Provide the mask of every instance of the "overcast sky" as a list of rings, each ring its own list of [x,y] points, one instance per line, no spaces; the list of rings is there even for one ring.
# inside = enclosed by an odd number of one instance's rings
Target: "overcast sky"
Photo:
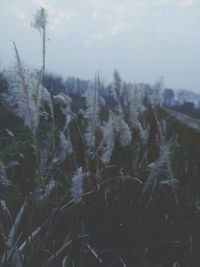
[[[47,69],[65,77],[74,76],[86,79],[93,79],[95,72],[99,70],[104,81],[107,82],[112,81],[113,68],[117,68],[124,80],[134,82],[142,82],[153,83],[163,75],[166,87],[189,89],[200,93],[200,0],[5,0],[0,0],[0,68],[2,69],[9,65],[14,59],[14,53],[11,41],[16,41],[22,60],[30,66],[37,67],[41,66],[40,53],[41,42],[39,34],[35,29],[31,28],[30,23],[36,10],[40,7],[45,7],[48,12],[48,36],[49,40],[47,44]]]

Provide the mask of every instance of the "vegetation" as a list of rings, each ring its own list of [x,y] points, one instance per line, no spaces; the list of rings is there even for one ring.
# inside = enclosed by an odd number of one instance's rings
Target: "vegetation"
[[[47,15],[45,9],[39,9],[35,17],[33,26],[40,31],[42,38],[42,67],[40,71],[30,71],[22,62],[15,43],[16,65],[6,75],[6,83],[1,84],[1,92],[2,110],[12,118],[11,123],[1,126],[0,137],[0,266],[16,267],[79,266],[174,266],[199,266],[200,259],[198,253],[200,242],[199,238],[200,206],[199,183],[200,163],[200,135],[170,116],[161,106],[162,79],[152,87],[148,96],[144,94],[142,85],[127,85],[125,94],[119,71],[114,70],[114,78],[109,97],[102,92],[99,74],[97,74],[93,83],[89,83],[86,92],[71,96],[64,90],[54,89],[45,74],[45,51]]]

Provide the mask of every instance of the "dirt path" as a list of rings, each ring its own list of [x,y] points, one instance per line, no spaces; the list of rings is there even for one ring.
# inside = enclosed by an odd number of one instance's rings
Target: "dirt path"
[[[196,119],[189,116],[176,111],[165,108],[165,111],[177,119],[181,122],[197,131],[200,132],[200,119]]]

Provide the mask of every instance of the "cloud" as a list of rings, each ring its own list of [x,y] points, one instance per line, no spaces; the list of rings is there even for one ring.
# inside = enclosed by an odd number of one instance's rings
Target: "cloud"
[[[26,7],[23,2],[18,2],[16,3],[15,3],[11,5],[8,4],[8,2],[6,6],[7,12],[8,13],[13,13],[16,18],[24,22],[25,21],[29,18],[28,17],[26,10]]]
[[[27,16],[24,14],[26,13],[18,9],[16,9],[15,12],[16,17],[21,20],[23,21],[27,20]]]
[[[84,46],[88,48],[94,45],[96,46],[97,45],[102,45],[102,43],[105,39],[105,35],[101,33],[95,33],[97,34],[93,34],[89,36],[87,40],[85,40],[84,45]]]
[[[47,0],[21,0],[11,5],[7,3],[6,2],[7,10],[11,9],[13,13],[16,18],[22,21],[28,21],[27,25],[29,25],[29,23],[33,18],[34,13],[35,15],[35,11],[41,7],[44,7],[47,11],[49,19],[48,26],[49,33],[64,34],[68,32],[71,26],[71,25],[75,20],[77,16],[77,12],[74,11],[70,9],[67,10],[63,9],[63,6],[57,5],[55,2]]]
[[[48,2],[50,1],[44,0],[31,0],[32,3],[38,7],[48,8],[50,6]]]
[[[49,12],[49,16],[51,16],[51,19],[49,23],[49,29],[51,32],[64,34],[68,32],[70,30],[70,26],[72,22],[76,19],[77,13],[73,11],[66,12],[55,10],[51,10],[51,12]]]
[[[126,24],[127,23],[117,22],[113,22],[113,23],[110,28],[110,31],[112,35],[116,35],[126,33],[131,32],[131,28],[130,25]]]
[[[151,2],[155,5],[153,6],[161,6],[159,7],[168,6],[175,7],[175,6],[179,8],[190,7],[199,6],[199,1],[197,0],[154,0],[154,2]]]

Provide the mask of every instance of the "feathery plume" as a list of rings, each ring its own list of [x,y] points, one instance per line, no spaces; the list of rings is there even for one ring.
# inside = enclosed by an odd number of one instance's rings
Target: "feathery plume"
[[[61,93],[55,96],[53,96],[53,102],[58,105],[59,105],[60,108],[62,112],[65,117],[65,123],[63,131],[64,131],[68,128],[69,124],[72,120],[72,113],[73,115],[71,108],[72,99],[67,95],[63,93]]]
[[[42,90],[41,81],[41,72],[36,71],[32,72],[25,68],[22,63],[15,43],[14,42],[14,46],[16,57],[16,64],[12,70],[7,74],[8,82],[8,93],[5,94],[4,97],[9,106],[12,107],[18,116],[23,119],[25,125],[32,131],[33,135],[37,134],[36,133],[39,122],[41,109]]]
[[[162,101],[161,98],[161,94],[164,88],[164,80],[162,76],[155,84],[152,88],[152,94],[150,98],[150,102],[153,108],[160,106]]]
[[[103,163],[108,164],[110,161],[110,157],[111,159],[112,152],[114,148],[115,138],[114,125],[114,121],[113,119],[114,115],[110,110],[109,118],[108,120],[102,128],[103,134],[103,138],[101,148],[101,159]]]
[[[82,168],[81,166],[80,168],[78,168],[75,172],[73,177],[72,178],[71,195],[75,200],[77,203],[81,201],[81,195],[83,192],[83,176],[84,178]]]
[[[35,14],[34,19],[32,23],[30,24],[37,30],[38,30],[41,35],[42,41],[42,82],[43,86],[42,91],[42,97],[43,99],[44,83],[45,72],[46,62],[46,34],[47,18],[48,16],[46,10],[43,8],[41,8],[36,11],[36,16]]]
[[[48,16],[46,10],[43,8],[41,8],[37,10],[35,15],[34,18],[33,23],[32,21],[31,25],[40,32],[44,29],[45,29],[45,28],[47,24],[47,18]]]
[[[101,158],[104,163],[109,163],[114,147],[116,135],[117,137],[118,135],[120,144],[124,147],[131,143],[132,139],[132,134],[127,123],[124,120],[123,116],[121,115],[115,115],[111,110],[110,112],[108,122],[102,127],[103,135],[103,139],[101,145]]]
[[[96,133],[97,131],[100,127],[100,117],[99,119],[100,114],[100,110],[101,106],[105,104],[105,102],[103,98],[99,96],[99,77],[95,76],[95,82],[94,87],[90,86],[84,95],[86,103],[86,109],[84,113],[84,116],[87,122],[85,137],[86,143],[88,148],[90,148],[90,149],[94,147],[96,142]]]

